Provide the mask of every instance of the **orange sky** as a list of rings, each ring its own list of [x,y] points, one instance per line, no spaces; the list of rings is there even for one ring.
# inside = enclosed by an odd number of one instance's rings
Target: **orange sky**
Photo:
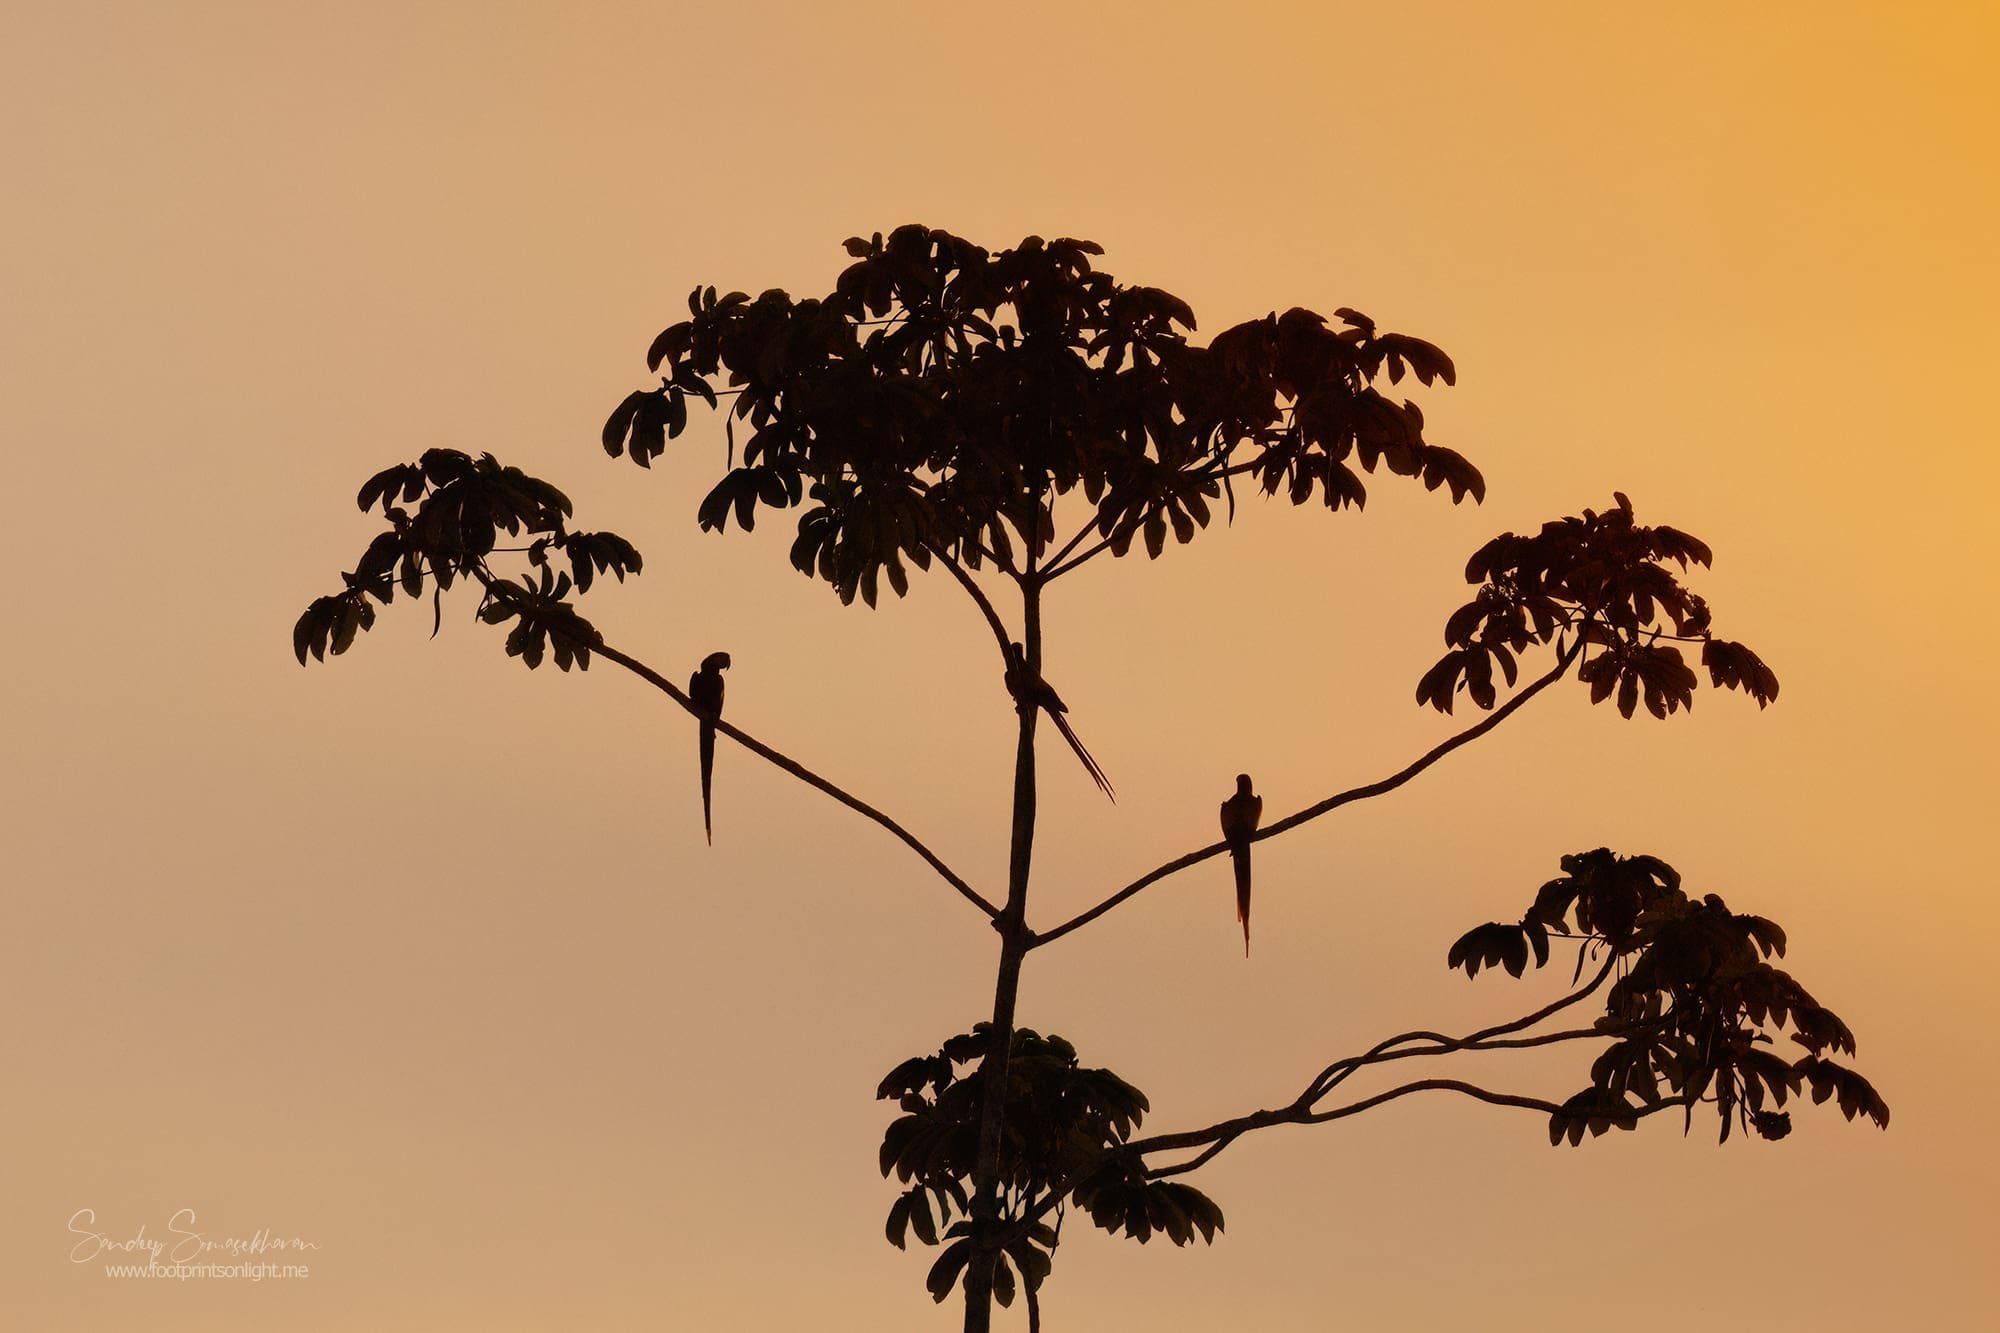
[[[1418,1099],[1346,1123],[1244,1140],[1202,1174],[1229,1221],[1213,1250],[1140,1247],[1070,1227],[1045,1299],[1050,1328],[1565,1328],[1615,1312],[1626,1329],[1969,1327],[1993,1248],[1991,866],[1994,456],[1996,17],[1980,4],[1727,6],[1041,5],[899,11],[845,6],[64,4],[0,16],[0,388],[19,571],[7,590],[0,835],[7,895],[0,1282],[11,1326],[32,1330],[949,1329],[920,1285],[927,1259],[883,1244],[876,1079],[990,1006],[992,932],[879,831],[725,746],[712,851],[701,846],[691,724],[621,672],[527,675],[461,605],[440,634],[400,604],[354,655],[300,672],[286,632],[372,531],[349,499],[364,476],[436,444],[494,452],[567,488],[583,522],[630,536],[648,572],[584,607],[613,641],[679,678],[714,647],[731,650],[730,717],[898,815],[982,885],[1002,878],[1012,719],[979,622],[941,579],[871,615],[789,570],[784,532],[704,537],[692,509],[721,463],[720,429],[697,426],[651,476],[603,458],[594,436],[692,285],[824,290],[847,237],[918,219],[1002,247],[1031,232],[1096,238],[1117,276],[1182,294],[1210,332],[1278,307],[1352,305],[1452,352],[1461,384],[1422,397],[1432,436],[1480,464],[1491,491],[1477,510],[1382,481],[1364,516],[1259,504],[1161,560],[1094,563],[1050,607],[1048,670],[1120,791],[1111,809],[1060,759],[1049,766],[1032,919],[1048,924],[1213,834],[1215,804],[1247,767],[1275,811],[1390,772],[1447,730],[1410,698],[1482,540],[1629,492],[1641,514],[1708,539],[1718,566],[1695,585],[1784,680],[1775,708],[1704,689],[1692,717],[1626,722],[1565,689],[1395,797],[1336,814],[1260,850],[1256,956],[1238,953],[1225,872],[1208,865],[1029,960],[1020,1013],[1148,1090],[1162,1131],[1285,1099],[1330,1058],[1416,1025],[1457,1030],[1522,1012],[1553,987],[1445,973],[1444,949],[1468,925],[1516,912],[1565,851],[1650,851],[1791,933],[1790,969],[1845,1017],[1897,1119],[1886,1135],[1809,1107],[1787,1143],[1716,1145],[1663,1124],[1556,1153],[1536,1115]],[[183,1206],[220,1235],[266,1228],[316,1241],[309,1279],[125,1283],[69,1261],[71,1215],[157,1236]],[[1563,1094],[1582,1081],[1576,1066],[1493,1066],[1490,1082]]]

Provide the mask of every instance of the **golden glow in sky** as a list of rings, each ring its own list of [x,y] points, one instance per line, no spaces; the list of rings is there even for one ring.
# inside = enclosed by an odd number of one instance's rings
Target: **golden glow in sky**
[[[1452,728],[1411,700],[1479,543],[1612,498],[1706,539],[1717,564],[1691,581],[1785,683],[1772,709],[1704,688],[1692,716],[1624,722],[1569,685],[1402,791],[1259,847],[1255,955],[1243,960],[1227,868],[1211,862],[1028,959],[1020,1016],[1146,1088],[1162,1131],[1285,1100],[1327,1060],[1415,1026],[1457,1031],[1515,1014],[1562,979],[1451,975],[1444,951],[1467,926],[1515,914],[1566,851],[1647,851],[1791,934],[1790,968],[1848,1021],[1897,1121],[1886,1134],[1807,1107],[1786,1143],[1716,1144],[1663,1123],[1556,1152],[1534,1114],[1423,1100],[1237,1145],[1202,1178],[1229,1218],[1215,1247],[1134,1246],[1073,1226],[1045,1295],[1049,1328],[1570,1328],[1614,1310],[1624,1328],[1960,1328],[1978,1323],[1994,1241],[1990,973],[1994,484],[1996,17],[1989,6],[1016,5],[1003,7],[18,4],[0,21],[0,400],[14,517],[0,774],[6,1173],[0,1287],[23,1330],[956,1328],[922,1289],[928,1257],[884,1244],[877,1079],[990,1007],[993,932],[887,836],[728,745],[718,754],[714,847],[703,845],[690,721],[619,671],[526,674],[449,598],[442,633],[400,603],[351,655],[300,672],[286,633],[374,530],[350,506],[364,477],[437,445],[493,453],[565,487],[583,524],[624,533],[647,568],[586,608],[610,639],[675,680],[727,649],[730,718],[885,807],[982,884],[1003,881],[1013,720],[984,626],[938,572],[872,613],[791,571],[786,522],[716,538],[693,521],[726,449],[719,421],[698,421],[649,474],[603,457],[596,432],[693,286],[826,291],[848,237],[922,220],[999,249],[1030,233],[1094,238],[1113,274],[1185,297],[1207,334],[1274,309],[1354,307],[1452,353],[1459,386],[1418,392],[1433,438],[1476,461],[1490,489],[1478,508],[1381,479],[1362,515],[1250,498],[1192,546],[1082,570],[1048,609],[1048,672],[1119,791],[1112,808],[1074,766],[1048,759],[1032,918],[1050,925],[1215,832],[1216,805],[1246,768],[1274,813],[1394,771]],[[182,1207],[213,1233],[309,1239],[311,1276],[286,1282],[116,1280],[70,1258],[78,1209],[115,1237],[161,1236]],[[1527,1061],[1518,1083],[1566,1095],[1582,1071]]]

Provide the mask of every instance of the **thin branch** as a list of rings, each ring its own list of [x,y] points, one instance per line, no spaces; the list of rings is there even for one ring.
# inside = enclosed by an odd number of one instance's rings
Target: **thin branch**
[[[1259,470],[1274,446],[1271,442],[1266,442],[1264,448],[1256,457],[1244,462],[1224,465],[1218,468],[1210,465],[1191,474],[1207,480],[1219,480]],[[1226,454],[1218,457],[1215,461],[1220,461]]]
[[[1315,1080],[1300,1100],[1303,1104],[1316,1104],[1353,1074],[1361,1069],[1408,1058],[1437,1056],[1458,1053],[1531,1048],[1573,1041],[1609,1039],[1613,1034],[1590,1027],[1562,1030],[1525,1037],[1480,1040],[1448,1038],[1435,1033],[1412,1033],[1390,1040],[1399,1042],[1418,1037],[1432,1044],[1388,1049],[1386,1043],[1365,1055],[1337,1063]],[[1620,1035],[1640,1027],[1658,1024],[1640,1024],[1618,1030]]]
[[[1188,1173],[1215,1157],[1244,1133],[1278,1124],[1319,1124],[1347,1118],[1416,1092],[1432,1090],[1454,1091],[1489,1104],[1522,1108],[1550,1115],[1561,1113],[1562,1105],[1545,1099],[1518,1094],[1496,1092],[1462,1080],[1438,1078],[1414,1081],[1352,1103],[1316,1113],[1297,1106],[1278,1112],[1262,1112],[1200,1131],[1135,1142],[1131,1150],[1141,1153],[1207,1145],[1202,1153],[1186,1162],[1146,1171],[1150,1180]],[[1688,1106],[1692,1099],[1683,1094],[1628,1110],[1633,1121],[1667,1109]]]
[[[1551,1115],[1562,1111],[1560,1104],[1529,1096],[1496,1092],[1455,1079],[1428,1079],[1412,1082],[1359,1101],[1327,1111],[1311,1113],[1304,1118],[1306,1123],[1322,1123],[1351,1116],[1415,1092],[1431,1090],[1454,1091],[1490,1104],[1528,1109]],[[1689,1105],[1691,1099],[1684,1094],[1630,1109],[1628,1113],[1635,1120],[1665,1110]]]
[[[1086,521],[1066,543],[1054,555],[1049,558],[1045,580],[1052,578],[1062,571],[1062,563],[1082,540],[1083,541],[1098,525],[1095,516]]]
[[[1155,1172],[1148,1171],[1148,1177],[1185,1173],[1211,1158],[1237,1136],[1249,1130],[1284,1123],[1298,1123],[1306,1113],[1306,1107],[1295,1104],[1277,1111],[1259,1111],[1205,1130],[1133,1141],[1124,1145],[1121,1151],[1143,1156],[1147,1152],[1169,1150],[1178,1147],[1196,1147],[1208,1143],[1211,1135],[1220,1135],[1220,1139],[1192,1162]],[[1050,1211],[1061,1208],[1077,1181],[1065,1175],[1057,1179],[1013,1224],[1008,1239],[1018,1238]]]
[[[712,719],[716,730],[762,758],[888,830],[908,846],[962,896],[979,908],[990,919],[997,919],[1001,910],[986,900],[924,844],[892,818],[724,720]],[[643,663],[601,642],[588,645],[593,653],[626,668],[660,690],[695,717],[703,716],[684,691]]]
[[[978,555],[991,562],[995,568],[1007,575],[1018,579],[1019,575],[1011,558],[1003,559],[998,552],[979,540],[975,534],[960,534],[958,539],[961,543],[969,545]]]
[[[1190,1173],[1211,1160],[1235,1140],[1234,1134],[1213,1144],[1189,1161],[1171,1166],[1147,1170],[1146,1178],[1155,1180]]]
[[[1461,1050],[1499,1049],[1514,1046],[1538,1045],[1577,1037],[1607,1035],[1590,1029],[1510,1041],[1498,1040],[1506,1034],[1526,1030],[1594,993],[1608,978],[1620,955],[1613,951],[1590,982],[1524,1017],[1490,1027],[1457,1039],[1427,1031],[1407,1032],[1384,1040],[1364,1054],[1337,1061],[1327,1067],[1308,1086],[1300,1101],[1306,1105],[1319,1101],[1359,1068],[1417,1055],[1439,1055]],[[1433,1045],[1417,1047],[1407,1044],[1423,1040]]]
[[[1281,834],[1346,804],[1385,794],[1398,788],[1454,750],[1485,735],[1568,670],[1583,645],[1581,638],[1561,655],[1554,666],[1479,723],[1447,739],[1395,774],[1373,783],[1343,791],[1254,832],[1249,841],[1260,841]],[[1219,841],[1174,859],[1144,875],[1095,906],[1047,932],[1038,933],[1033,943],[1035,948],[1059,938],[1101,916],[1158,881],[1227,851],[1227,844]]]
[[[1189,1161],[1147,1171],[1150,1179],[1188,1173],[1214,1157],[1238,1137],[1252,1130],[1285,1123],[1312,1123],[1344,1117],[1421,1087],[1461,1086],[1450,1080],[1429,1080],[1331,1112],[1318,1112],[1312,1108],[1357,1069],[1398,1059],[1472,1051],[1531,1048],[1571,1041],[1609,1038],[1614,1035],[1593,1028],[1572,1029],[1521,1037],[1507,1036],[1532,1027],[1595,992],[1611,974],[1619,956],[1614,952],[1587,984],[1521,1017],[1479,1030],[1459,1039],[1428,1031],[1411,1031],[1382,1040],[1365,1054],[1335,1062],[1314,1079],[1293,1103],[1276,1111],[1262,1110],[1196,1130],[1133,1141],[1128,1149],[1139,1154],[1204,1146],[1204,1151]],[[1423,1047],[1407,1045],[1419,1041],[1432,1043]],[[1553,1111],[1551,1103],[1533,1103]],[[1506,1103],[1529,1105],[1519,1098]]]
[[[1052,563],[1043,576],[1045,582],[1073,570],[1109,547],[1118,539],[1119,529],[1126,525],[1121,521],[1110,534],[1064,563]],[[1079,538],[1092,531],[1096,524],[1089,524],[1078,533]],[[1139,526],[1143,525],[1143,516],[1134,527],[1132,535],[1136,537]],[[1074,545],[1076,538],[1069,544]]]
[[[1610,974],[1621,956],[1615,949],[1608,954],[1604,965],[1589,983],[1521,1018],[1480,1030],[1466,1037],[1467,1042],[1482,1042],[1494,1037],[1527,1029],[1591,994]],[[1585,936],[1578,938],[1595,939],[1600,937]]]
[[[1095,522],[1086,523],[1052,560],[1043,576],[1045,582],[1075,569],[1113,544],[1117,539],[1118,530],[1127,525],[1121,520],[1112,533],[1065,563],[1065,558],[1076,545],[1097,526]],[[1210,465],[1185,473],[1187,477],[1205,480],[1219,480],[1254,470],[1261,462],[1261,453],[1258,459],[1217,469]],[[1136,537],[1139,529],[1155,512],[1164,512],[1165,504],[1155,502],[1132,525],[1132,535]]]
[[[1202,1151],[1187,1161],[1147,1170],[1146,1178],[1156,1180],[1189,1173],[1210,1161],[1245,1133],[1282,1124],[1315,1124],[1345,1118],[1417,1091],[1449,1089],[1491,1104],[1521,1107],[1556,1115],[1562,1107],[1544,1099],[1496,1092],[1456,1079],[1422,1079],[1351,1104],[1319,1112],[1311,1108],[1356,1068],[1397,1059],[1469,1051],[1531,1048],[1571,1041],[1608,1038],[1613,1035],[1593,1028],[1569,1029],[1524,1038],[1504,1035],[1531,1027],[1592,993],[1607,979],[1618,956],[1614,954],[1588,984],[1522,1017],[1456,1039],[1434,1032],[1413,1031],[1383,1040],[1367,1054],[1331,1065],[1290,1105],[1274,1110],[1260,1110],[1200,1129],[1133,1140],[1123,1148],[1136,1156],[1201,1147]],[[1024,1221],[1032,1223],[1066,1194],[1066,1186],[1052,1189]],[[1635,1118],[1688,1102],[1679,1096],[1632,1111]],[[1398,1045],[1417,1040],[1433,1042],[1433,1046],[1392,1049]],[[1328,1075],[1342,1071],[1328,1083]]]
[[[956,559],[943,550],[927,543],[927,548],[957,579],[975,603],[995,635],[998,643],[1003,663],[1008,659],[1009,646],[1012,641],[1003,622],[985,593]]]
[[[1011,560],[1002,560],[998,553],[979,540],[976,528],[972,533],[957,533],[956,540],[971,547],[978,555],[992,562],[995,567],[1012,577],[1019,577]],[[929,497],[935,488],[935,484],[926,482],[912,473],[905,478],[919,494]],[[938,554],[943,555],[942,548],[926,541],[927,548]]]
[[[1612,956],[1590,982],[1555,1001],[1517,1019],[1485,1028],[1460,1039],[1429,1031],[1407,1032],[1382,1040],[1364,1054],[1336,1061],[1312,1080],[1304,1092],[1288,1106],[1277,1111],[1259,1111],[1198,1130],[1134,1141],[1129,1147],[1139,1153],[1194,1146],[1232,1139],[1247,1130],[1277,1123],[1301,1122],[1313,1113],[1311,1108],[1347,1075],[1367,1065],[1414,1056],[1445,1054],[1460,1050],[1476,1050],[1545,1045],[1559,1041],[1608,1036],[1593,1029],[1575,1029],[1528,1038],[1506,1039],[1506,1034],[1525,1030],[1591,994],[1606,980],[1617,958]],[[1407,1042],[1430,1041],[1432,1046],[1406,1047]]]
[[[1262,1110],[1221,1122],[1203,1129],[1155,1136],[1132,1141],[1125,1146],[1127,1151],[1142,1156],[1148,1153],[1202,1147],[1231,1140],[1248,1131],[1288,1123],[1303,1123],[1311,1113],[1309,1105],[1296,1103],[1276,1110]]]
[[[1448,1079],[1426,1079],[1412,1082],[1348,1105],[1321,1112],[1310,1113],[1305,1118],[1308,1123],[1322,1123],[1351,1116],[1417,1091],[1438,1090],[1455,1091],[1489,1104],[1518,1107],[1553,1115],[1560,1110],[1559,1104],[1543,1099],[1515,1094],[1497,1093],[1460,1080]]]

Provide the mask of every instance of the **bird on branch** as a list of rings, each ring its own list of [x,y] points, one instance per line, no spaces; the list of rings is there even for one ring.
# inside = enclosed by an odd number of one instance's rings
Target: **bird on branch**
[[[1250,844],[1261,819],[1262,799],[1252,792],[1252,780],[1248,774],[1239,774],[1236,780],[1236,793],[1220,805],[1221,831],[1229,849],[1235,875],[1237,915],[1243,930],[1246,959],[1249,953],[1249,919],[1251,892]]]
[[[727,652],[715,652],[705,657],[690,681],[688,693],[700,719],[699,736],[700,773],[705,835],[712,845],[711,808],[711,784],[715,745],[715,721],[720,717],[724,700],[725,687],[721,672],[732,664]]]
[[[1008,663],[1005,675],[1006,688],[1019,707],[1030,708],[1039,707],[1046,713],[1101,790],[1115,803],[1115,793],[1108,779],[1079,739],[1065,717],[1068,708],[1052,687],[1037,674],[1028,670],[1022,645],[1011,642],[1008,646]]]

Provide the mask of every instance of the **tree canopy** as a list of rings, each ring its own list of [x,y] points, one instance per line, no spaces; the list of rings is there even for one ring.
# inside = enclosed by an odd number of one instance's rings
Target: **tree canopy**
[[[888,1217],[889,1240],[943,1246],[928,1281],[937,1300],[963,1286],[969,1328],[985,1328],[987,1301],[1027,1291],[1032,1322],[1068,1205],[1132,1239],[1212,1240],[1223,1224],[1219,1205],[1181,1180],[1245,1134],[1277,1124],[1333,1122],[1419,1091],[1445,1091],[1545,1115],[1551,1144],[1572,1144],[1669,1109],[1779,1140],[1796,1094],[1887,1125],[1887,1104],[1852,1067],[1853,1033],[1774,961],[1787,946],[1776,923],[1688,893],[1665,860],[1598,849],[1567,856],[1517,921],[1478,925],[1447,949],[1449,967],[1521,974],[1573,946],[1571,991],[1526,1015],[1462,1036],[1407,1032],[1326,1065],[1291,1103],[1190,1130],[1138,1137],[1149,1099],[1109,1070],[1086,1067],[1070,1043],[1013,1024],[1021,958],[1096,921],[1153,884],[1231,849],[1221,840],[1166,861],[1065,922],[1029,924],[1037,715],[1049,716],[1104,785],[1042,672],[1041,606],[1054,581],[1098,556],[1159,555],[1237,509],[1237,487],[1335,511],[1366,504],[1368,476],[1406,477],[1457,502],[1484,498],[1484,478],[1462,454],[1427,440],[1422,409],[1388,389],[1455,382],[1445,352],[1343,306],[1329,318],[1300,307],[1233,325],[1198,345],[1194,311],[1168,291],[1116,282],[1089,241],[1035,238],[994,253],[944,231],[909,226],[846,243],[850,262],[823,298],[699,289],[646,354],[660,384],[627,395],[603,425],[602,447],[647,469],[688,426],[693,400],[724,415],[727,462],[696,512],[702,529],[753,528],[762,509],[798,510],[790,563],[849,602],[909,593],[912,573],[942,565],[992,630],[1020,725],[1005,892],[983,892],[894,819],[725,720],[657,671],[614,647],[575,606],[601,576],[639,575],[641,554],[617,534],[576,528],[565,493],[494,458],[440,448],[369,478],[356,501],[385,522],[337,591],[312,602],[293,629],[298,661],[346,652],[395,596],[431,596],[434,634],[454,584],[478,586],[477,618],[507,628],[505,651],[533,668],[550,656],[563,671],[602,657],[637,674],[715,730],[874,821],[911,848],[1000,933],[994,1015],[890,1072],[879,1094],[898,1105],[879,1162],[902,1186]],[[1620,492],[1609,505],[1486,542],[1465,567],[1472,597],[1444,622],[1444,654],[1416,679],[1415,701],[1449,714],[1463,698],[1485,716],[1387,777],[1331,795],[1237,836],[1236,854],[1342,806],[1399,788],[1572,672],[1595,702],[1662,719],[1690,706],[1701,680],[1770,705],[1780,685],[1754,650],[1714,633],[1709,605],[1685,580],[1713,559],[1708,545],[1676,527],[1643,524]],[[1348,1080],[1363,1070],[1415,1059],[1570,1042],[1596,1049],[1583,1090],[1559,1102],[1437,1076],[1345,1101]],[[1603,1010],[1583,1028],[1548,1024],[1592,996]]]

